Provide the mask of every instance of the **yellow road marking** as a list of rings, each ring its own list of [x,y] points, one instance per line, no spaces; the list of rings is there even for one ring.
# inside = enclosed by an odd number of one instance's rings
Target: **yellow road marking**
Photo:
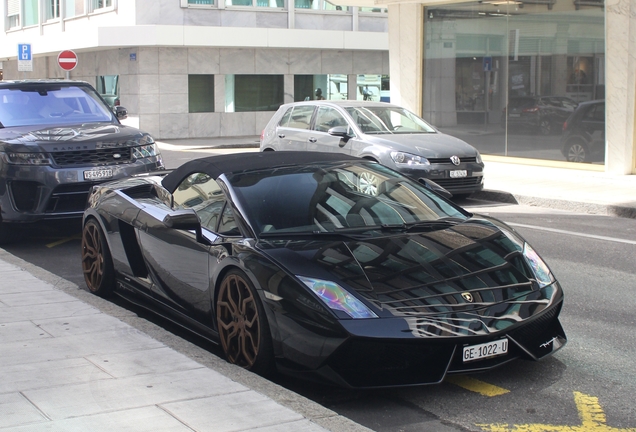
[[[606,416],[599,402],[597,397],[590,396],[579,392],[574,392],[574,398],[581,421],[581,424],[576,426],[556,425],[534,424],[513,425],[495,424],[477,424],[483,431],[490,432],[636,432],[636,428],[616,428],[606,425],[607,421]]]
[[[50,243],[46,244],[47,249],[48,248],[52,248],[70,241],[77,239],[81,239],[81,235],[79,234],[74,235],[74,236],[66,238]]]
[[[479,380],[466,376],[448,376],[446,381],[468,390],[490,397],[499,396],[510,392],[509,390],[489,384]]]

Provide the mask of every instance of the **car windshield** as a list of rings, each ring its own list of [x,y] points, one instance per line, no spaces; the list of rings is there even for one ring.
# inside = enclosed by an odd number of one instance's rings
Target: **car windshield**
[[[369,107],[363,106],[358,107],[347,107],[346,110],[350,115],[361,130],[363,132],[367,134],[409,134],[436,133],[435,129],[420,118],[411,112],[402,108],[391,106],[373,106]]]
[[[322,164],[245,172],[231,175],[228,179],[237,200],[249,222],[261,237],[283,235],[337,233],[342,234],[352,233],[376,235],[384,231],[396,229],[411,229],[415,226],[436,229],[445,227],[439,222],[452,219],[453,223],[465,220],[469,215],[460,208],[441,198],[420,184],[404,177],[384,166],[370,162]]]
[[[20,88],[0,88],[0,123],[5,127],[44,125],[66,125],[91,122],[113,122],[113,114],[109,109],[99,98],[98,94],[85,86],[62,86],[58,85],[44,86],[39,85]]]

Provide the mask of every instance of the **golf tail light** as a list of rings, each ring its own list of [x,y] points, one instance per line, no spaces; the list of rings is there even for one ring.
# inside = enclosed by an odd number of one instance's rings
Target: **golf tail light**
[[[298,276],[299,279],[309,288],[331,309],[345,312],[352,318],[356,319],[369,318],[377,318],[377,315],[372,311],[363,303],[343,288],[334,282],[317,279]]]
[[[550,270],[546,264],[528,243],[524,244],[523,254],[526,260],[530,266],[535,277],[541,288],[542,288],[553,283],[555,280]]]

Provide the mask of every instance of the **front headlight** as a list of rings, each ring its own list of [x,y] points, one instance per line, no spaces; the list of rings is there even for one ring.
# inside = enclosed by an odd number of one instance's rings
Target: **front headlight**
[[[481,155],[479,152],[477,152],[476,157],[476,162],[480,164],[483,162]]]
[[[140,159],[155,156],[157,156],[158,152],[156,144],[151,144],[134,147],[132,149],[132,153],[133,159]]]
[[[430,162],[424,157],[408,153],[395,151],[390,153],[392,159],[396,164],[401,165],[430,165]]]
[[[542,288],[556,281],[547,265],[528,243],[524,243],[523,255],[530,267],[541,289]]]
[[[344,312],[354,319],[367,318],[377,318],[377,315],[372,311],[363,303],[343,288],[334,282],[311,278],[296,276],[309,288],[330,308],[334,310],[339,310]]]
[[[542,288],[555,282],[556,280],[547,265],[530,245],[517,235],[505,229],[501,228],[500,229],[512,243],[514,249],[521,252],[526,262],[530,268],[538,284]]]
[[[46,153],[36,152],[32,152],[28,153],[24,152],[2,152],[0,154],[5,163],[17,165],[51,165],[52,163],[50,156]]]

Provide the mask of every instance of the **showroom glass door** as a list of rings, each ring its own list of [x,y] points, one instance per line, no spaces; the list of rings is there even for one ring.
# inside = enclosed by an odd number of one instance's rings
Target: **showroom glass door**
[[[587,1],[584,5],[568,0],[522,1],[484,0],[425,8],[424,36],[425,40],[424,57],[423,117],[445,132],[467,141],[485,154],[564,161],[564,147],[573,134],[562,134],[564,124],[580,102],[605,98],[605,35],[603,2]],[[604,160],[604,147],[586,162],[603,164]],[[585,137],[579,137],[584,144]]]

